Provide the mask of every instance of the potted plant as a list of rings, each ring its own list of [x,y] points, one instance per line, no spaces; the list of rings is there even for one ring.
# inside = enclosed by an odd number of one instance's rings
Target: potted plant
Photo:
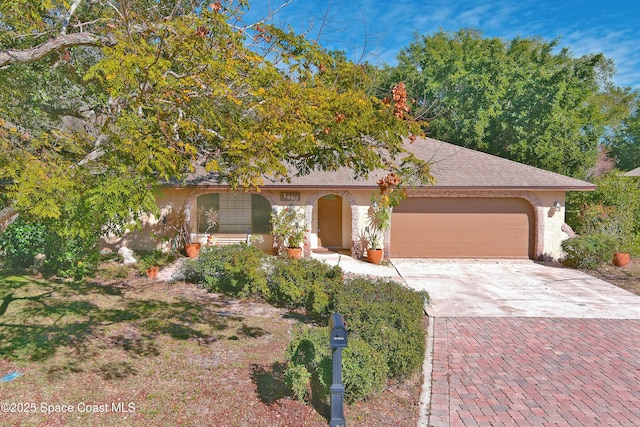
[[[163,219],[166,225],[173,231],[172,246],[174,250],[184,249],[187,256],[191,258],[198,258],[201,247],[201,243],[197,241],[192,241],[192,232],[191,217],[186,206],[184,206],[179,210],[173,210],[167,215]],[[219,211],[214,208],[202,208],[198,210],[198,216],[205,219],[207,226],[206,233],[219,223]]]
[[[385,232],[389,231],[391,224],[391,209],[377,194],[373,194],[371,207],[369,211],[369,226],[365,227],[365,238],[367,242],[367,259],[374,264],[380,264],[383,258],[384,253],[382,245],[382,238]]]
[[[280,254],[284,249],[291,258],[302,258],[302,244],[304,240],[306,230],[305,225],[306,218],[303,212],[298,211],[293,205],[280,210],[274,209],[271,218],[272,229],[271,233],[274,237],[274,241]]]
[[[159,271],[159,267],[160,261],[162,254],[158,249],[140,256],[137,264],[142,274],[146,274],[149,279],[152,280],[156,279]]]
[[[169,230],[167,237],[170,243],[170,250],[173,252],[177,252],[185,248],[186,244],[191,243],[190,228],[191,230],[189,217],[185,204],[179,209],[174,209],[173,207],[169,207],[168,211],[162,218],[163,223]]]
[[[218,224],[220,216],[219,210],[214,207],[203,207],[198,208],[198,213],[199,221],[205,223],[206,227],[204,234],[206,234],[213,230]]]
[[[614,265],[614,266],[621,267],[627,265],[630,261],[631,257],[630,253],[626,252],[614,252],[613,260],[612,261]]]
[[[620,236],[618,241],[619,243],[617,247],[614,251],[612,262],[614,266],[621,267],[626,265],[630,262],[631,256],[631,239],[625,236]]]
[[[192,229],[189,215],[185,215],[182,228],[183,239],[185,240],[184,246],[186,255],[190,258],[198,258],[202,244],[197,241],[192,241],[192,235],[191,231]],[[218,224],[219,220],[219,211],[213,207],[205,208],[207,207],[199,207],[197,213],[199,219],[205,221],[207,227],[204,232],[206,234]],[[213,239],[211,241],[213,244]],[[209,239],[207,239],[208,243]]]
[[[621,267],[627,265],[630,261],[634,238],[632,237],[631,232],[624,227],[624,220],[622,219],[622,215],[616,215],[614,209],[609,211],[614,213],[609,219],[609,221],[601,225],[599,230],[606,236],[610,236],[610,237],[614,243],[613,248],[613,255],[612,262],[614,266]]]
[[[200,222],[204,222],[206,226],[205,232],[207,240],[207,246],[212,246],[217,245],[217,239],[211,234],[207,234],[211,231],[218,225],[220,215],[219,210],[213,207],[202,207],[198,209],[198,217]]]
[[[185,215],[184,220],[181,227],[180,233],[180,239],[183,243],[184,250],[188,258],[198,258],[201,247],[201,242],[193,241],[191,231],[192,230],[191,223],[189,215]]]
[[[384,235],[390,231],[392,210],[402,199],[406,197],[406,192],[401,186],[401,179],[396,173],[390,173],[376,182],[379,187],[379,192],[374,192],[371,197],[371,206],[369,210],[369,226],[365,228],[364,236],[366,241],[367,253],[367,257],[370,262],[377,264],[381,262],[384,257],[384,250],[382,246],[382,240]]]
[[[379,230],[373,227],[366,226],[365,229],[365,236],[367,243],[367,258],[371,263],[376,264],[380,264],[382,260],[383,256],[383,250],[381,246],[381,238]]]

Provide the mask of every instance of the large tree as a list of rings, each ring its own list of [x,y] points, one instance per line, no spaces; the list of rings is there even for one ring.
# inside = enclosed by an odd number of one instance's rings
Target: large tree
[[[420,131],[420,125],[409,117],[402,102],[385,102],[370,94],[371,83],[365,70],[301,37],[261,22],[248,24],[241,20],[246,1],[210,2],[191,0],[158,1],[154,0],[0,0],[0,87],[0,178],[10,179],[8,198],[15,209],[28,217],[53,222],[67,233],[93,235],[105,230],[106,223],[117,229],[130,220],[131,212],[153,210],[153,186],[161,180],[180,179],[200,164],[235,188],[260,186],[264,175],[285,179],[314,169],[333,170],[347,165],[360,177],[379,167],[397,172],[408,179],[429,180],[428,166],[404,152],[401,136]]]
[[[548,42],[538,38],[518,38],[508,41],[497,38],[486,38],[476,30],[462,30],[455,33],[440,32],[419,37],[398,55],[398,66],[386,71],[391,80],[405,80],[408,91],[430,124],[429,133],[434,137],[560,173],[581,177],[594,163],[598,153],[598,146],[606,130],[616,126],[629,112],[631,89],[613,86],[611,79],[614,71],[612,62],[599,53],[575,58],[568,49],[559,49],[557,41]]]
[[[635,107],[631,115],[624,120],[622,126],[607,140],[607,144],[610,149],[610,154],[616,160],[618,169],[626,171],[640,167],[640,94],[637,95]]]

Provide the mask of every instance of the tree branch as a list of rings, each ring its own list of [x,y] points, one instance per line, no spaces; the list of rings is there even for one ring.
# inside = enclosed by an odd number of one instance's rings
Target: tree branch
[[[78,7],[82,0],[75,0],[65,15],[63,21],[61,31],[60,30],[60,35],[65,35],[71,18],[77,7]]]
[[[11,49],[0,52],[0,67],[17,63],[26,63],[38,60],[53,52],[69,47],[78,46],[112,46],[116,44],[115,36],[111,35],[102,36],[98,36],[91,33],[72,33],[58,36],[37,46],[28,49],[20,50]]]
[[[274,10],[268,14],[268,16],[258,21],[248,25],[244,26],[245,27],[239,26],[231,25],[231,27],[237,30],[241,30],[245,31],[256,26],[264,24],[269,21],[273,19],[274,15],[283,8],[290,4],[295,0],[286,0]]]

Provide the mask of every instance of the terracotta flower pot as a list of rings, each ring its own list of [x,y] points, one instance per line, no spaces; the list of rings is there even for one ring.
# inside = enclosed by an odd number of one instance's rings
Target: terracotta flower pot
[[[190,258],[197,258],[199,255],[201,244],[199,243],[187,243],[189,244],[185,244],[185,249],[186,255]]]
[[[612,261],[614,265],[619,267],[627,265],[630,261],[630,253],[616,252],[615,251],[614,256]]]
[[[146,270],[147,277],[152,280],[157,278],[158,273],[159,271],[159,267],[157,266],[152,266]]]
[[[367,249],[367,255],[368,261],[374,264],[380,264],[382,260],[383,256],[383,250],[381,249]]]
[[[289,258],[300,259],[302,258],[302,248],[298,247],[296,248],[286,248],[287,253]]]

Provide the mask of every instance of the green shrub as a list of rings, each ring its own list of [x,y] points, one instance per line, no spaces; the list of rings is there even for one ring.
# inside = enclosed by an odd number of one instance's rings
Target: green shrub
[[[149,251],[136,251],[136,255],[138,260],[138,265],[141,269],[145,269],[149,267],[156,266],[163,266],[171,263],[175,260],[176,256],[174,253],[161,251],[161,250],[156,249]]]
[[[617,170],[596,178],[593,182],[597,187],[594,191],[569,193],[567,197],[567,221],[579,235],[585,236],[609,234],[615,236],[619,242],[618,251],[629,252],[640,257],[640,247],[638,243],[640,236],[640,186],[640,181],[624,176]],[[596,262],[591,259],[587,263],[593,266]],[[586,242],[591,247],[593,242]],[[568,243],[571,247],[575,243]],[[595,237],[596,241],[602,239]]]
[[[203,248],[200,253],[199,258],[186,261],[182,271],[184,278],[187,282],[200,284],[212,292],[219,292],[243,298],[253,295],[267,298],[269,294],[263,264],[264,254],[261,250],[249,245],[237,244],[217,247]]]
[[[335,310],[343,315],[351,338],[362,338],[375,350],[383,354],[391,378],[403,381],[421,368],[425,351],[425,332],[422,324],[424,300],[428,295],[416,292],[393,281],[382,279],[374,280],[362,278],[355,278],[345,282],[343,288],[336,296]]]
[[[277,306],[291,308],[306,308],[308,314],[317,317],[327,317],[329,313],[331,296],[341,287],[343,271],[337,266],[332,267],[326,263],[313,259],[293,259],[273,258],[267,281],[270,292],[268,301]]]
[[[285,374],[285,383],[294,391],[294,395],[300,400],[310,399],[308,391],[312,391],[314,398],[322,400],[323,397],[328,395],[331,382],[331,351],[329,347],[329,339],[328,328],[309,327],[301,326],[294,330],[293,337],[286,350],[288,364]]]
[[[633,257],[640,257],[640,233],[639,233],[632,238],[630,242],[630,253],[631,253]]]
[[[311,378],[311,374],[304,365],[290,364],[285,373],[285,383],[292,391],[297,400],[303,401],[309,398],[308,392]]]
[[[591,234],[569,239],[562,242],[562,247],[566,254],[564,262],[566,265],[577,268],[595,269],[606,263],[611,261],[614,252],[618,243],[616,237],[606,234]]]
[[[164,252],[158,249],[150,251],[136,251],[137,260],[137,265],[140,274],[144,275],[148,269],[154,266],[160,267],[170,263],[174,261],[176,257],[174,253],[168,252]]]
[[[367,342],[359,338],[355,337],[348,339],[348,347],[343,350],[343,380],[345,388],[345,398],[349,403],[366,398],[371,395],[376,394],[382,391],[385,385],[388,375],[388,369],[384,355],[380,352],[372,348]]]
[[[288,368],[285,373],[285,382],[293,391],[295,396],[300,400],[312,398],[324,402],[330,394],[330,388],[332,380],[332,352],[329,346],[329,335],[327,327],[302,327],[295,330],[293,339],[287,349]],[[383,356],[360,338],[349,338],[348,347],[343,352],[343,381],[345,388],[345,398],[347,402],[353,402],[362,399],[383,389],[387,376],[387,368]],[[308,395],[309,390],[313,392],[313,396]]]
[[[88,237],[74,236],[62,236],[45,224],[26,220],[19,218],[10,224],[0,236],[0,247],[4,254],[4,266],[11,268],[22,268],[32,266],[37,253],[45,255],[44,268],[44,273],[54,273],[62,277],[71,277],[78,278],[88,275],[93,271],[99,260],[99,251],[96,239]]]
[[[142,269],[146,269],[152,266],[156,265],[160,265],[160,264],[164,257],[162,251],[158,250],[153,250],[151,251],[137,251],[136,253],[139,267]]]
[[[45,250],[47,231],[44,225],[39,223],[27,222],[19,218],[10,224],[0,236],[0,248],[4,253],[4,266],[11,268],[23,268],[32,266],[36,255],[40,253],[44,254]]]

